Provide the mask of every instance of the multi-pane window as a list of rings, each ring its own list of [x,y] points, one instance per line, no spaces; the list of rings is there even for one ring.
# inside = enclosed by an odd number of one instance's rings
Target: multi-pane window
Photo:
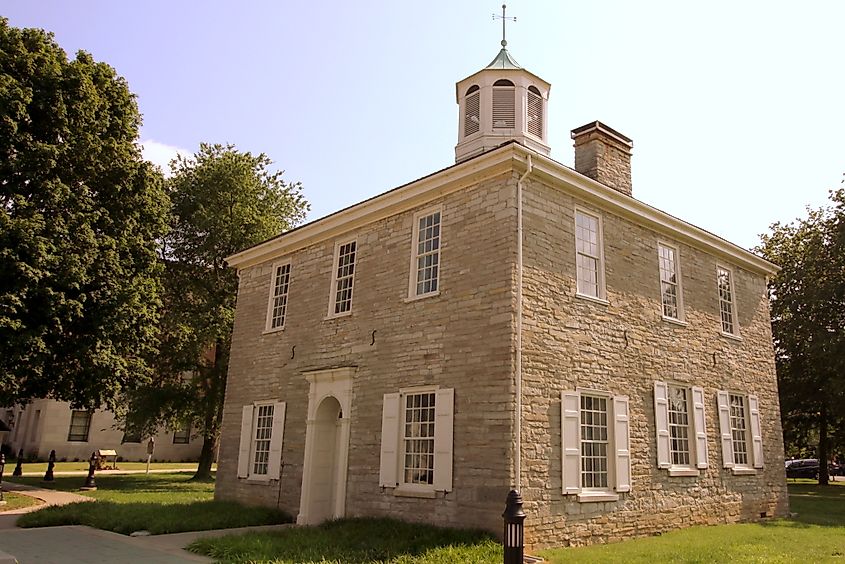
[[[403,482],[407,484],[413,484],[432,485],[434,480],[435,414],[435,392],[424,392],[405,395],[403,435]]]
[[[190,424],[186,423],[180,428],[174,431],[172,440],[173,444],[189,444],[190,440],[191,428]]]
[[[290,277],[290,263],[274,266],[273,281],[271,292],[270,307],[269,315],[270,319],[268,328],[272,330],[284,327],[285,323]]]
[[[607,488],[609,483],[608,476],[608,453],[609,449],[608,426],[608,399],[604,397],[597,397],[582,394],[580,400],[581,465],[581,484],[583,488]]]
[[[270,447],[273,422],[274,408],[274,404],[258,405],[255,411],[255,421],[253,427],[254,431],[253,442],[253,453],[252,458],[253,466],[251,474],[256,475],[266,475],[268,471]]]
[[[686,388],[672,386],[668,386],[668,406],[671,460],[673,465],[680,466],[689,466],[691,459],[690,453],[689,420],[689,406]]]
[[[681,320],[680,289],[677,255],[676,249],[659,243],[658,247],[662,305],[663,317]]]
[[[474,85],[468,89],[465,100],[464,135],[467,136],[477,133],[480,129],[480,93],[478,85]]]
[[[414,295],[418,296],[438,292],[440,237],[441,213],[438,211],[418,218],[415,231],[416,235],[414,254],[414,270],[413,279],[415,283],[413,287]]]
[[[337,253],[335,275],[333,286],[333,293],[334,301],[331,314],[335,315],[339,315],[351,311],[352,298],[354,275],[356,259],[356,241],[351,241],[338,246]]]
[[[735,334],[734,307],[733,298],[732,279],[731,272],[723,267],[718,267],[718,283],[719,303],[722,331],[731,334]]]
[[[601,236],[599,218],[581,211],[577,210],[575,214],[576,224],[576,241],[577,293],[598,298],[602,298],[602,283],[603,267],[601,257]]]
[[[733,461],[735,465],[745,466],[749,464],[745,401],[743,395],[730,394],[729,398],[730,406],[730,424],[733,453]]]
[[[91,418],[91,412],[86,410],[72,410],[71,419],[67,441],[84,442],[88,441]]]

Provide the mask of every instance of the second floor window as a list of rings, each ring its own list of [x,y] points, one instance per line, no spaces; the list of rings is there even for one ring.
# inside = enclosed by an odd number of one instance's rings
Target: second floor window
[[[718,277],[718,287],[719,307],[722,332],[730,334],[736,334],[736,325],[735,320],[732,277],[731,271],[722,267],[717,267]]]
[[[577,293],[591,297],[603,299],[604,295],[603,281],[604,271],[602,252],[602,245],[601,228],[599,218],[577,209],[575,214],[576,226],[576,264],[577,274],[576,283]]]
[[[355,241],[350,241],[337,247],[335,259],[334,277],[332,287],[332,296],[333,300],[329,315],[340,315],[351,311],[352,297],[357,245]]]
[[[280,329],[284,327],[286,316],[286,307],[287,303],[291,268],[290,263],[274,265],[268,316],[268,330]]]
[[[71,414],[71,420],[68,435],[68,441],[81,442],[86,442],[88,441],[91,418],[91,412],[86,410],[73,410]]]
[[[411,297],[420,296],[436,293],[439,289],[439,266],[441,211],[436,211],[427,215],[421,215],[417,217],[415,226],[414,239]]]
[[[681,303],[681,293],[680,278],[678,272],[678,258],[676,249],[667,245],[659,244],[658,248],[661,291],[662,311],[663,316],[667,318],[678,320],[682,320]]]

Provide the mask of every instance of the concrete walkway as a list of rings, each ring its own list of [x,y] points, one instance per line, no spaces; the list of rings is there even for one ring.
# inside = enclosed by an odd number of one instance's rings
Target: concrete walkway
[[[96,476],[120,475],[133,474],[144,474],[148,472],[144,469],[132,470],[125,470],[118,469],[114,470],[96,470]],[[149,470],[149,474],[161,474],[178,473],[197,472],[197,467],[189,468],[155,469]],[[55,471],[53,476],[87,476],[88,470],[80,470],[78,471]],[[22,472],[22,477],[43,477],[44,472]],[[7,474],[5,481],[10,478]]]

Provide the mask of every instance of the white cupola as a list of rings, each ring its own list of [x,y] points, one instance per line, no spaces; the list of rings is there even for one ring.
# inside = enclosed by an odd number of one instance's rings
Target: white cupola
[[[547,103],[551,84],[519,66],[506,49],[507,42],[503,39],[501,51],[488,66],[456,84],[456,95],[459,111],[458,142],[455,149],[456,162],[460,162],[513,140],[547,156],[551,153],[547,142]]]

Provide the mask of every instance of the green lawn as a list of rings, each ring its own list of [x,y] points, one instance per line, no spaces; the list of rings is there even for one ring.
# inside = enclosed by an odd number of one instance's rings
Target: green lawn
[[[95,479],[99,490],[88,492],[77,491],[84,481],[84,477],[58,477],[50,487],[95,498],[95,503],[83,502],[57,507],[48,507],[22,516],[18,521],[20,527],[35,527],[69,525],[86,525],[125,534],[140,530],[147,530],[154,534],[159,534],[290,522],[290,516],[272,508],[247,508],[237,503],[213,501],[214,482],[192,482],[189,474],[103,475]],[[38,478],[15,478],[16,482],[44,487]]]
[[[197,469],[197,462],[153,462],[150,466],[151,470]],[[89,464],[86,460],[75,462],[59,462],[55,463],[54,472],[81,471],[88,471]],[[26,463],[22,464],[22,471],[26,473],[36,472],[42,475],[46,472],[48,462],[38,462]],[[118,462],[116,467],[120,470],[146,470],[146,462]],[[15,467],[15,462],[7,462],[5,479],[10,478],[11,470]],[[112,465],[111,458],[109,458],[108,466]]]
[[[35,498],[20,494],[4,491],[4,498],[7,503],[4,505],[0,505],[0,515],[4,512],[40,504],[41,502]]]
[[[617,544],[547,550],[540,553],[549,561],[555,563],[651,563],[662,561],[680,563],[741,562],[845,562],[845,488],[843,482],[823,488],[809,483],[789,484],[790,498],[794,518],[756,523],[688,528],[659,536],[632,540]],[[391,564],[443,564],[456,562],[497,563],[502,561],[502,547],[483,532],[457,531],[388,520],[347,519],[316,527],[291,528],[282,531],[202,539],[190,545],[189,550],[209,556],[220,562],[310,563]]]

